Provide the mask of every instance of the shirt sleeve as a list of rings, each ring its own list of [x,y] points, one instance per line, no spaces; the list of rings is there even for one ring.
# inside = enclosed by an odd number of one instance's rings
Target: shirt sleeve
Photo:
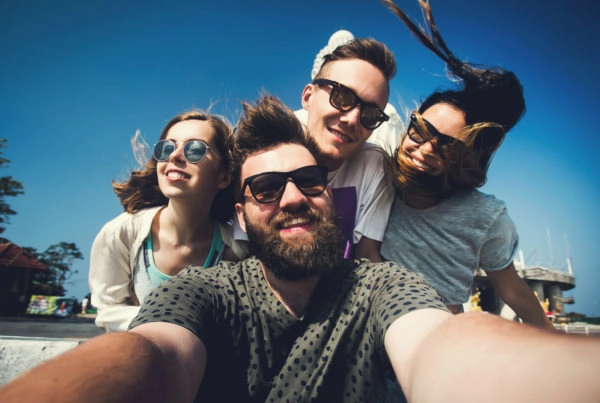
[[[506,207],[502,206],[496,219],[489,228],[488,237],[482,245],[480,253],[480,267],[485,270],[494,271],[504,269],[511,263],[517,248],[518,242],[518,237],[515,225],[508,213]]]
[[[130,262],[130,247],[128,239],[134,235],[126,229],[128,219],[127,215],[121,215],[104,226],[95,238],[91,250],[89,277],[89,282],[92,298],[92,304],[97,307],[98,313],[95,321],[97,326],[103,327],[108,331],[125,331],[130,322],[137,314],[139,310],[138,302],[133,292],[133,272]]]
[[[371,288],[380,290],[373,294],[373,301],[370,315],[378,330],[379,343],[383,345],[385,334],[392,323],[401,316],[413,311],[430,308],[444,310],[448,310],[436,290],[429,284],[418,273],[412,272],[392,262],[387,262],[375,264],[368,262],[367,278],[372,278],[372,282],[377,285]]]
[[[357,172],[362,172],[361,185],[359,192],[359,202],[358,211],[354,233],[354,244],[358,243],[363,236],[381,242],[383,240],[395,192],[389,171],[385,169],[385,158],[383,150],[377,146],[372,145],[361,152],[365,154],[365,158],[360,167],[356,167]]]

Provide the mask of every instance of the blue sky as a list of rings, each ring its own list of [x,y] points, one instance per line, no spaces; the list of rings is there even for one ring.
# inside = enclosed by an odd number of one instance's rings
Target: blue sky
[[[175,114],[194,107],[205,108],[214,103],[213,110],[235,121],[240,110],[239,100],[255,100],[261,91],[271,92],[295,110],[300,107],[300,92],[309,79],[314,57],[336,30],[346,29],[361,37],[373,37],[386,43],[397,57],[398,72],[391,85],[390,102],[396,106],[413,103],[439,87],[453,87],[443,74],[443,64],[412,37],[396,17],[376,0],[266,0],[248,1],[198,0],[194,1],[64,0],[1,0],[0,7],[0,137],[10,141],[3,156],[11,160],[10,168],[0,171],[0,176],[11,175],[24,184],[26,194],[8,200],[16,214],[3,235],[18,244],[43,250],[60,241],[75,242],[86,258],[73,266],[79,272],[68,286],[68,295],[81,299],[88,291],[87,278],[90,245],[101,226],[122,211],[111,187],[111,180],[124,180],[135,165],[129,141],[137,129],[153,144],[165,123]],[[453,0],[431,0],[433,11],[446,42],[460,59],[512,69],[521,79],[529,108],[523,120],[510,132],[491,165],[488,182],[483,190],[505,200],[520,233],[520,246],[527,263],[566,270],[566,257],[571,256],[577,285],[569,294],[577,301],[566,309],[600,317],[600,215],[597,207],[600,197],[600,169],[597,115],[600,84],[597,72],[600,29],[596,20],[600,5],[594,0]],[[420,22],[417,0],[396,0],[399,5]]]

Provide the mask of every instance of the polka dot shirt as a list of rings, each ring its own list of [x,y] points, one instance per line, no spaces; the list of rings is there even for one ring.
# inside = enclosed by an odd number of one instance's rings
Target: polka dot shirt
[[[407,312],[424,308],[446,309],[437,294],[418,274],[410,272],[390,262],[380,263],[346,261],[334,274],[322,278],[314,292],[310,305],[303,317],[297,318],[290,314],[269,289],[257,259],[253,258],[237,263],[223,262],[211,270],[192,266],[156,288],[148,298],[130,327],[149,322],[162,321],[181,325],[203,340],[207,350],[207,367],[198,394],[202,401],[237,402],[381,402],[386,392],[386,380],[393,374],[384,346],[385,332],[393,321]]]

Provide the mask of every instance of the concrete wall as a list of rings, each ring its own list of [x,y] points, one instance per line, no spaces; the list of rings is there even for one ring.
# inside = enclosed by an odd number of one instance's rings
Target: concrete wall
[[[75,347],[86,340],[83,339],[69,339],[26,337],[22,337],[0,336],[0,385],[5,383],[26,371],[42,363]]]

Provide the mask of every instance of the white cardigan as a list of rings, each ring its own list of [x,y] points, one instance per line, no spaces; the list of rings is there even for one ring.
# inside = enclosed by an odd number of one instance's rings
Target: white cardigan
[[[135,269],[144,240],[149,233],[154,217],[163,206],[159,206],[141,210],[133,214],[123,213],[104,225],[94,240],[91,251],[89,277],[92,305],[98,308],[98,313],[95,322],[97,326],[104,327],[107,332],[114,331],[126,331],[131,320],[138,314],[140,302],[146,296],[137,294],[134,285]],[[233,241],[233,226],[219,224],[223,241],[240,259],[245,258],[247,251],[244,244]]]

